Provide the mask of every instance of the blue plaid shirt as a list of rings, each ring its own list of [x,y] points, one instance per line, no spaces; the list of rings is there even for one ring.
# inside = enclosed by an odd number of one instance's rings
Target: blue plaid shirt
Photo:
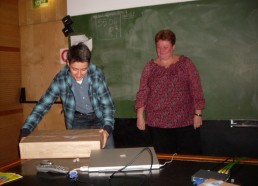
[[[22,132],[23,130],[32,132],[36,125],[41,121],[42,117],[46,114],[58,97],[60,97],[62,102],[65,116],[66,125],[68,129],[71,129],[74,118],[75,108],[75,99],[73,94],[72,85],[72,77],[68,65],[66,65],[54,78],[52,82],[44,95],[40,99],[29,116],[28,116],[22,128]],[[114,129],[114,118],[115,110],[113,102],[107,85],[105,79],[104,75],[100,69],[94,64],[90,63],[87,73],[87,80],[89,84],[89,96],[95,113],[97,117],[103,120],[103,128],[109,128]]]

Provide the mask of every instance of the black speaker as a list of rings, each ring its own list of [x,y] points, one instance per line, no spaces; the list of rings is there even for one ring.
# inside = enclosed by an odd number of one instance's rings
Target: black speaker
[[[73,34],[73,30],[71,26],[73,23],[72,19],[71,19],[70,15],[65,16],[62,20],[62,21],[65,27],[62,29],[62,31],[66,37],[70,35],[72,32]]]
[[[69,15],[65,16],[62,20],[62,21],[64,25],[64,26],[71,25],[73,22],[70,16],[71,15]]]
[[[20,103],[27,101],[26,100],[26,95],[25,88],[21,88],[20,95]]]
[[[73,34],[73,30],[71,26],[70,25],[66,25],[68,26],[64,26],[66,27],[62,29],[62,31],[66,37],[70,35],[72,32]]]

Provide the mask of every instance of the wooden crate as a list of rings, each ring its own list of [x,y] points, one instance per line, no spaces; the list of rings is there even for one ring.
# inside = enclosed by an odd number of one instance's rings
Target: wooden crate
[[[20,151],[20,155],[21,159],[31,159],[54,158],[76,158],[89,157],[92,149],[100,149],[101,144],[100,143],[100,138],[99,129],[86,129],[82,130],[64,130],[56,131],[58,130],[50,131],[35,131],[33,132],[21,142],[19,144]]]

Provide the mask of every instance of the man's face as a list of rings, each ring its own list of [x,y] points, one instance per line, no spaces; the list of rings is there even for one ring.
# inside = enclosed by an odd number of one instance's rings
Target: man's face
[[[76,81],[80,81],[86,74],[89,66],[89,63],[87,62],[76,62],[69,64],[70,71],[72,76]]]

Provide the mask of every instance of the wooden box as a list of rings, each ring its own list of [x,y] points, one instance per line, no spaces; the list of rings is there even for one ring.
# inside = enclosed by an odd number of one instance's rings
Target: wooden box
[[[20,151],[20,155],[21,159],[33,159],[56,158],[76,158],[89,157],[92,149],[100,149],[101,145],[100,142],[100,138],[99,129],[84,129],[82,130],[64,130],[56,131],[58,130],[50,131],[34,131],[22,141],[19,144]]]

